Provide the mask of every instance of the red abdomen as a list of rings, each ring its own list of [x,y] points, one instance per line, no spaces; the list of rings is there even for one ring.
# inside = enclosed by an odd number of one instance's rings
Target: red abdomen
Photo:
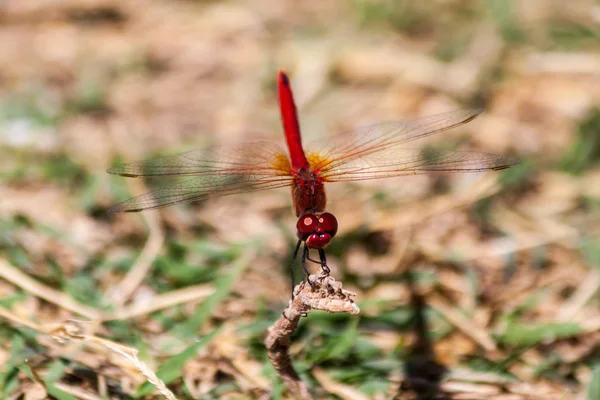
[[[283,71],[279,71],[278,86],[280,107],[283,125],[290,156],[292,167],[298,169],[308,168],[309,165],[302,147],[299,123],[298,121],[296,107],[290,85],[289,79]]]

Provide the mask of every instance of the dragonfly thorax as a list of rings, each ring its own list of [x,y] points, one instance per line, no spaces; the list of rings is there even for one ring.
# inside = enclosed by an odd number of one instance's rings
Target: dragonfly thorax
[[[293,202],[297,218],[306,214],[320,214],[325,210],[326,204],[326,196],[322,178],[317,175],[308,169],[303,169],[299,170],[294,178],[292,186],[292,192]]]

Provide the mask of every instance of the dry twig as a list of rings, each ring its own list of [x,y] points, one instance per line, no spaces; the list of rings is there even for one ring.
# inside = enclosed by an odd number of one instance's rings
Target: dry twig
[[[497,347],[496,343],[489,332],[478,326],[466,317],[455,310],[449,305],[439,296],[431,296],[428,300],[428,305],[437,311],[449,322],[461,331],[467,336],[483,348],[488,352],[493,352],[497,351]]]
[[[164,240],[164,231],[160,220],[158,210],[142,212],[141,214],[149,228],[150,234],[142,251],[137,260],[122,281],[113,288],[109,295],[114,304],[118,305],[120,310],[134,292],[141,284],[146,276],[154,260],[160,251]],[[120,153],[124,154],[126,159],[135,159],[135,154],[131,148],[122,144],[117,137],[126,137],[128,127],[120,121],[115,123],[113,129],[109,130],[115,140]],[[141,194],[147,190],[142,180],[128,180],[128,185],[136,195]]]
[[[121,307],[140,285],[147,274],[152,264],[159,252],[164,241],[164,232],[159,219],[159,215],[157,211],[147,211],[142,214],[150,230],[150,234],[143,249],[138,258],[123,280],[112,289],[110,296],[114,303]],[[136,184],[131,184],[136,186],[136,192],[141,192],[144,190],[139,187],[143,184],[140,183]]]
[[[45,332],[59,342],[70,340],[80,340],[85,342],[97,344],[125,357],[139,372],[151,384],[162,394],[169,400],[176,400],[175,395],[168,389],[163,381],[137,356],[138,350],[109,340],[86,334],[81,324],[75,321],[66,321],[53,328]]]
[[[140,374],[162,394],[169,400],[176,400],[175,395],[167,388],[165,384],[142,360],[138,358],[138,350],[115,342],[92,335],[86,332],[83,322],[70,320],[55,324],[48,324],[40,325],[33,322],[24,320],[16,316],[7,310],[0,307],[0,316],[18,324],[22,324],[39,332],[48,335],[57,342],[62,344],[72,341],[78,341],[89,345],[92,344],[98,345],[123,356]],[[92,398],[90,393],[84,394],[80,389],[66,386],[66,391],[71,390],[78,392],[77,396],[81,398]],[[39,377],[36,372],[26,360],[26,362],[32,372],[35,382],[43,385],[43,381]],[[95,322],[90,322],[90,329],[86,329],[89,331],[95,329]],[[59,386],[59,381],[55,385]]]
[[[46,386],[44,382],[40,377],[35,369],[28,360],[25,360],[25,363],[28,367],[32,375],[34,383],[33,387],[32,387],[25,392],[25,400],[31,400],[44,399],[48,398],[48,394]]]
[[[289,353],[292,333],[296,330],[301,317],[306,316],[312,310],[320,310],[332,313],[343,312],[355,315],[359,313],[361,309],[353,302],[354,293],[342,289],[342,284],[327,274],[323,273],[317,275],[310,275],[312,286],[304,282],[298,285],[294,290],[295,298],[284,311],[279,319],[269,328],[267,337],[265,341],[269,358],[279,376],[284,382],[290,394],[299,399],[313,399],[306,385],[301,379],[293,367]]]
[[[107,313],[102,316],[102,321],[115,320],[125,320],[138,317],[170,307],[185,303],[193,303],[204,299],[213,294],[215,290],[213,286],[209,284],[200,284],[198,285],[188,286],[184,288],[173,290],[169,292],[157,295],[144,302],[134,302],[120,308],[113,313]]]
[[[595,295],[600,287],[600,272],[594,269],[592,269],[588,274],[588,276],[583,280],[574,293],[560,310],[557,315],[557,320],[566,322],[572,320],[592,297]]]
[[[69,296],[59,291],[41,283],[26,274],[16,267],[12,265],[5,259],[0,259],[0,277],[5,279],[9,282],[19,287],[25,291],[72,312],[86,317],[91,320],[97,320],[101,318],[100,311],[82,304],[74,300]]]
[[[344,400],[367,400],[370,398],[368,396],[356,389],[348,385],[337,382],[325,371],[319,368],[314,368],[313,375],[316,379],[329,393],[337,396]]]

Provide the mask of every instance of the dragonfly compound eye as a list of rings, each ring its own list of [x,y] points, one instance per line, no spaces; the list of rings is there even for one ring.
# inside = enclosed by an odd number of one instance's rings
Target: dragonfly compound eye
[[[338,229],[337,219],[331,213],[324,213],[315,218],[318,220],[316,226],[311,234],[307,236],[305,240],[308,247],[320,249],[325,248],[336,234]]]
[[[338,228],[338,223],[336,217],[332,214],[327,212],[322,214],[318,218],[319,223],[316,229],[316,233],[325,233],[329,234],[332,239],[336,235]]]
[[[319,223],[317,216],[310,214],[305,214],[299,218],[296,228],[297,228],[297,237],[302,240],[306,240],[310,235],[314,233]]]

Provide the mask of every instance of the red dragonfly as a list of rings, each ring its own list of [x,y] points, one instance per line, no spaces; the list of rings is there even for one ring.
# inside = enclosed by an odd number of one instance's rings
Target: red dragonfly
[[[135,212],[221,196],[286,187],[291,187],[293,203],[298,222],[296,226],[298,241],[292,257],[292,288],[294,266],[301,244],[303,244],[302,267],[307,277],[306,259],[319,264],[325,272],[329,272],[323,250],[337,233],[338,223],[333,214],[326,212],[325,182],[347,182],[435,172],[476,172],[490,170],[502,170],[518,163],[516,158],[477,152],[454,152],[434,153],[424,150],[400,148],[403,144],[467,123],[480,114],[483,110],[465,110],[453,111],[412,120],[374,125],[337,135],[305,151],[302,142],[296,108],[289,79],[284,71],[278,73],[278,94],[283,126],[289,155],[278,145],[265,141],[253,142],[230,148],[216,147],[192,151],[172,156],[128,164],[109,169],[108,173],[131,177],[196,176],[190,180],[143,194],[113,206],[111,212]],[[309,257],[309,249],[317,249],[321,260],[317,261]]]

